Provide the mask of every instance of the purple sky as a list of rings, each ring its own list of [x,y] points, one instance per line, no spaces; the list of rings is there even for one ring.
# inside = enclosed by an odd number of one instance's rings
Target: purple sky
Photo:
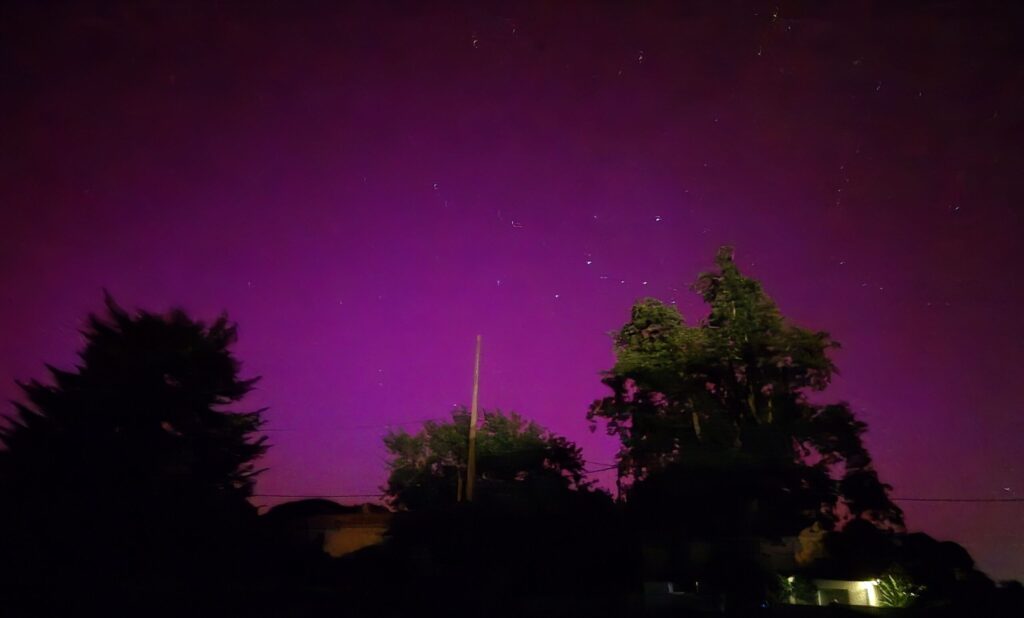
[[[734,244],[743,270],[761,279],[784,313],[803,326],[828,330],[844,345],[831,398],[846,399],[871,427],[867,439],[883,476],[901,497],[1023,498],[1021,386],[1024,382],[1021,272],[1024,69],[1020,14],[984,16],[936,2],[911,11],[882,10],[865,1],[814,11],[768,5],[729,12],[611,2],[591,5],[437,9],[319,8],[286,11],[221,8],[40,9],[10,2],[0,12],[0,256],[0,397],[15,397],[14,378],[43,377],[43,361],[68,366],[81,342],[76,330],[107,288],[126,306],[161,310],[177,305],[207,319],[226,309],[241,328],[237,352],[249,373],[264,376],[251,404],[267,406],[272,443],[259,493],[331,494],[375,492],[384,480],[383,425],[441,416],[469,398],[474,334],[484,335],[481,403],[524,413],[583,445],[591,462],[611,462],[615,441],[586,427],[585,409],[604,392],[597,375],[613,362],[608,332],[625,322],[632,301],[645,295],[676,301],[689,319],[703,313],[689,286],[720,244]],[[994,578],[1024,577],[1024,503],[904,503],[910,527],[963,543]]]

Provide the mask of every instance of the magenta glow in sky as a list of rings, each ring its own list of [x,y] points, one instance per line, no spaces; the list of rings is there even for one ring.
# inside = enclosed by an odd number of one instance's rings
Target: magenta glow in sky
[[[689,320],[703,315],[690,285],[721,244],[733,244],[743,270],[761,279],[784,313],[802,325],[828,330],[845,345],[836,357],[842,373],[828,396],[849,401],[870,427],[868,443],[896,497],[1024,497],[1020,384],[1024,383],[1021,268],[1024,77],[1019,13],[992,15],[942,2],[895,11],[862,2],[815,10],[765,4],[729,12],[655,4],[449,6],[435,9],[282,5],[279,9],[138,6],[61,9],[14,2],[0,11],[0,253],[1,395],[18,396],[12,380],[44,376],[43,361],[69,367],[81,342],[76,331],[107,288],[126,306],[161,310],[177,305],[208,319],[225,309],[240,326],[239,354],[249,374],[264,376],[252,406],[267,405],[272,448],[259,494],[375,493],[386,477],[380,437],[389,425],[439,417],[469,399],[475,334],[484,335],[481,404],[522,412],[582,444],[590,461],[609,462],[616,444],[584,421],[589,402],[605,393],[598,377],[613,361],[608,333],[626,321],[633,300],[646,296],[676,301]],[[963,543],[994,578],[1024,577],[1024,505],[904,503],[909,527]]]

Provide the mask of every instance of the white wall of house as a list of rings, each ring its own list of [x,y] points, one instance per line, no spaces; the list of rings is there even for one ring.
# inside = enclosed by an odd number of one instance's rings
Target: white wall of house
[[[818,589],[818,605],[828,605],[834,602],[851,605],[878,607],[879,601],[877,583],[873,581],[829,580],[818,579],[812,581]]]

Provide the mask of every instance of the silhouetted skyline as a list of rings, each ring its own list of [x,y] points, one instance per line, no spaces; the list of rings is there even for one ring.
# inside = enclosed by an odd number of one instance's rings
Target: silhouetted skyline
[[[257,482],[257,494],[376,493],[386,479],[381,438],[388,425],[440,417],[469,400],[475,334],[484,335],[481,406],[518,411],[580,444],[588,461],[611,462],[615,440],[587,430],[586,407],[606,392],[597,375],[612,365],[610,331],[623,325],[635,298],[675,299],[689,321],[703,316],[699,298],[687,288],[723,243],[737,246],[737,260],[799,325],[829,331],[844,347],[835,356],[841,375],[826,397],[847,400],[869,427],[866,441],[895,497],[1020,498],[1024,480],[1019,454],[1024,418],[1017,410],[1024,336],[1015,310],[1024,299],[1017,277],[1022,220],[1020,18],[926,3],[904,11],[861,4],[819,9],[683,10],[667,5],[412,9],[362,6],[291,9],[291,14],[241,7],[53,9],[22,3],[3,10],[0,178],[1,396],[18,396],[13,380],[44,377],[43,363],[73,364],[83,317],[101,308],[103,287],[127,307],[162,311],[177,305],[208,321],[225,309],[240,328],[237,350],[245,374],[264,376],[249,403],[268,406],[269,470]],[[909,527],[962,543],[993,578],[1024,577],[1019,504],[902,502]]]

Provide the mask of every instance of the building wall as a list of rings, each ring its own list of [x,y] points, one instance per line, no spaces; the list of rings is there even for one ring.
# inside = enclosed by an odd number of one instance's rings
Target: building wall
[[[776,541],[761,540],[760,545],[760,559],[762,566],[773,571],[786,573],[795,571],[797,564],[796,556],[799,550],[799,543],[797,537],[785,537]]]
[[[360,526],[342,527],[325,532],[323,550],[333,557],[339,557],[376,544],[383,542],[387,529],[386,525],[364,525]]]
[[[818,589],[818,605],[828,605],[834,601],[843,604],[862,606],[878,606],[877,585],[872,581],[824,580],[814,580],[815,585]]]

